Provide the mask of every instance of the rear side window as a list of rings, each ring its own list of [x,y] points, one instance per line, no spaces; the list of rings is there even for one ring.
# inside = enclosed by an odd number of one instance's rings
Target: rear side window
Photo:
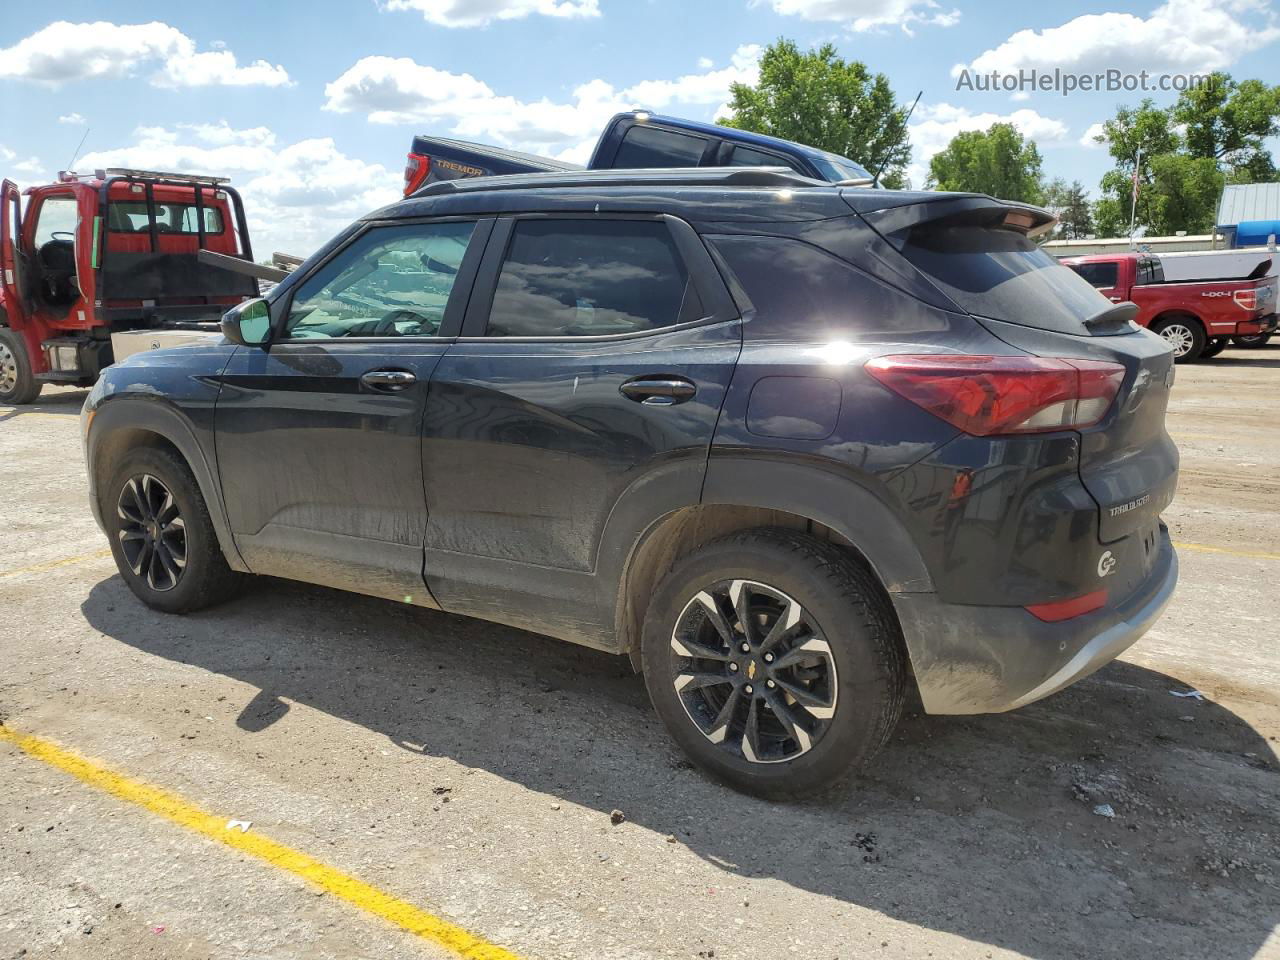
[[[796,170],[797,168],[793,162],[780,156],[737,145],[733,150],[728,166],[781,166]]]
[[[619,148],[613,164],[617,168],[661,168],[698,166],[708,141],[704,138],[688,135],[646,125],[636,124],[628,130]]]
[[[1078,335],[1089,333],[1083,321],[1112,307],[1111,303],[1079,275],[1065,267],[1021,232],[966,218],[920,224],[895,237],[904,256],[962,308],[975,315],[1036,328]],[[982,220],[989,220],[990,214],[982,213]]]
[[[606,220],[517,220],[496,287],[485,335],[497,337],[598,336],[643,332],[698,318],[701,310],[684,265],[665,224],[657,221]]]
[[[852,338],[870,334],[920,332],[945,329],[946,315],[900,292],[817,247],[795,239],[769,236],[719,236],[708,239],[746,294],[755,313],[747,328],[751,340],[823,341]]]
[[[1096,289],[1114,288],[1118,280],[1118,265],[1114,263],[1083,263],[1070,265],[1069,267]]]

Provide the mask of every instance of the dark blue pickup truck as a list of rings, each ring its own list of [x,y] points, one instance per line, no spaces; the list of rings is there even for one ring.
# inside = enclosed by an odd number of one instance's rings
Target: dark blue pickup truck
[[[751,166],[785,167],[809,178],[852,186],[873,186],[873,175],[853,160],[805,145],[742,130],[632,110],[613,117],[602,132],[587,169],[628,169]],[[431,182],[481,176],[577,170],[579,166],[558,160],[460,140],[423,136],[416,136],[406,165],[404,191],[406,197]]]

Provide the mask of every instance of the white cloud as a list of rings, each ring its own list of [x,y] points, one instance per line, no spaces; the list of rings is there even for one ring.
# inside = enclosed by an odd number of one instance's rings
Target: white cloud
[[[75,112],[58,116],[58,121],[61,124],[76,125],[83,125],[87,122],[83,116]]]
[[[661,110],[674,104],[708,107],[726,102],[732,82],[756,83],[761,48],[753,43],[737,48],[727,67],[667,80],[649,80],[620,90],[599,78],[576,87],[569,99],[528,101],[500,94],[470,74],[454,74],[404,58],[364,57],[326,87],[326,110],[343,113],[363,112],[371,122],[382,124],[421,124],[468,139],[480,139],[582,162],[606,120],[613,114],[639,105]]]
[[[331,138],[313,138],[277,148],[275,135],[265,128],[233,129],[223,122],[215,125],[190,124],[177,127],[138,127],[132,145],[89,153],[77,165],[83,170],[124,167],[229,176],[244,199],[255,256],[259,259],[277,250],[306,256],[353,220],[400,197],[402,172],[349,157],[340,151]]]
[[[857,33],[885,26],[899,26],[909,34],[913,25],[953,26],[960,20],[959,9],[944,10],[935,0],[770,0],[773,10],[780,15],[795,15],[810,21],[842,22]]]
[[[1084,132],[1078,141],[1079,145],[1091,149],[1100,149],[1103,145],[1096,142],[1094,138],[1104,134],[1104,125],[1100,122],[1096,122],[1088,127]]]
[[[907,175],[915,188],[922,188],[927,179],[929,163],[933,156],[943,150],[957,134],[966,131],[985,130],[995,123],[1010,123],[1024,136],[1035,141],[1039,147],[1063,145],[1068,137],[1068,127],[1063,121],[1043,116],[1030,108],[1022,108],[1007,114],[973,113],[967,109],[946,103],[920,105],[917,109],[909,128],[912,147],[912,160],[908,167]]]
[[[698,68],[704,70],[709,70],[714,66],[714,62],[710,57],[698,57],[697,64]]]
[[[978,73],[1012,73],[1022,68],[1048,70],[1056,67],[1082,74],[1115,69],[1132,73],[1142,70],[1207,72],[1228,67],[1242,55],[1276,41],[1280,34],[1269,0],[1167,0],[1145,18],[1131,13],[1113,12],[1082,15],[1050,29],[1018,31],[998,46],[979,55],[967,66]]]
[[[4,164],[6,170],[14,171],[19,174],[27,174],[27,177],[17,177],[20,187],[24,187],[42,178],[43,170],[43,165],[37,157],[33,156],[20,160],[17,153],[0,143],[0,163]]]
[[[0,51],[0,78],[19,78],[56,86],[66,82],[92,78],[132,76],[143,64],[156,64],[160,68],[150,79],[157,86],[183,87],[213,85],[255,85],[278,86],[290,82],[285,68],[260,60],[242,67],[228,50],[197,52],[195,41],[177,29],[162,22],[123,25],[107,22],[75,23],[58,20]]]
[[[534,14],[558,18],[590,18],[600,16],[598,0],[387,0],[385,8],[394,11],[419,11],[426,21],[443,27],[471,27],[484,26],[496,20],[522,19]]]

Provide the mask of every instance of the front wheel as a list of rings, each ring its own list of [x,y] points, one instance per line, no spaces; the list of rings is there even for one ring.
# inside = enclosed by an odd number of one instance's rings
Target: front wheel
[[[1260,348],[1266,346],[1272,338],[1272,334],[1241,335],[1232,337],[1233,342],[1239,347],[1250,348]]]
[[[1206,334],[1199,321],[1191,317],[1173,317],[1152,325],[1151,330],[1163,337],[1173,350],[1176,363],[1188,363],[1199,359],[1206,345]]]
[[[21,335],[8,328],[0,328],[0,403],[23,405],[33,402],[40,394],[43,384],[34,378],[25,343]]]
[[[738,533],[714,542],[683,558],[658,586],[645,618],[642,655],[646,684],[656,710],[674,739],[699,767],[740,790],[767,797],[799,797],[826,790],[872,758],[886,742],[901,713],[905,687],[905,663],[898,628],[887,598],[868,571],[835,546],[788,530],[767,529]]]
[[[1229,342],[1229,338],[1223,337],[1210,339],[1201,353],[1201,359],[1208,359],[1217,356],[1225,350]]]
[[[230,596],[240,578],[226,563],[199,487],[187,464],[175,453],[165,449],[141,448],[126,452],[103,490],[102,512],[118,571],[135,595],[151,608],[170,613],[186,613],[206,607]]]

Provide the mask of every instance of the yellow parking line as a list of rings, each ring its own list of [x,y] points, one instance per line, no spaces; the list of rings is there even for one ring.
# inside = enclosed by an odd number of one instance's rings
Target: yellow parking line
[[[142,808],[173,823],[255,857],[283,871],[303,879],[370,914],[381,917],[405,931],[471,960],[519,960],[517,955],[477,937],[462,928],[259,833],[228,829],[228,818],[204,811],[172,792],[131,779],[46,740],[0,725],[0,740],[11,742],[30,756],[67,773],[93,787]]]
[[[43,572],[70,565],[106,558],[111,556],[110,548],[89,553],[54,560],[6,571],[0,571],[0,579],[6,579],[23,575]]]
[[[1179,549],[1222,554],[1244,557],[1280,560],[1280,553],[1267,552],[1263,551],[1239,550],[1192,543],[1175,541],[1174,546]]]

